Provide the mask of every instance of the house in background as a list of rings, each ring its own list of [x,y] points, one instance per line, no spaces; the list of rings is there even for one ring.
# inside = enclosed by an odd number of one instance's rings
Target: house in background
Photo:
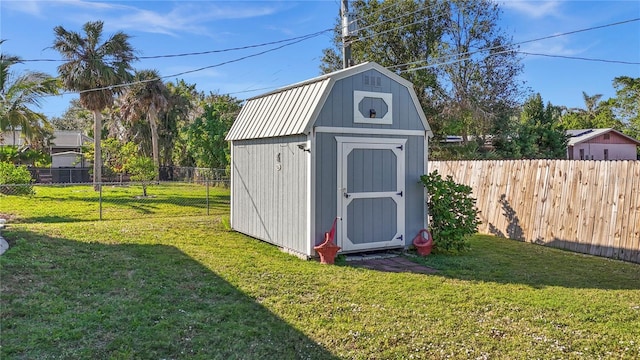
[[[52,140],[50,141],[49,152],[51,155],[64,152],[73,152],[82,153],[82,146],[86,144],[93,144],[93,138],[86,136],[82,131],[76,130],[54,130]],[[9,146],[17,146],[19,147],[29,145],[29,142],[25,140],[20,129],[9,131],[7,131],[0,134],[0,145]]]
[[[591,129],[567,130],[567,134],[570,136],[567,148],[567,158],[570,160],[637,160],[637,146],[640,146],[640,141],[626,135],[612,128],[604,128],[602,129]]]
[[[55,130],[49,145],[49,155],[51,155],[51,164],[50,168],[31,168],[32,175],[37,182],[53,182],[57,183],[82,182],[89,182],[89,177],[88,169],[92,166],[91,162],[87,161],[84,156],[82,146],[93,143],[93,139],[80,131]],[[21,129],[0,133],[0,145],[22,147],[26,147],[30,144],[22,137]]]
[[[314,246],[324,241],[324,235],[337,217],[335,239],[343,253],[407,247],[422,228],[426,227],[425,189],[420,183],[420,176],[427,173],[428,138],[432,133],[411,83],[378,64],[364,63],[284,88],[247,100],[227,136],[231,144],[231,226],[235,230],[278,246],[308,258],[314,256]]]
[[[51,168],[67,168],[71,167],[76,168],[83,168],[90,167],[91,163],[86,161],[83,154],[82,147],[84,145],[93,143],[93,139],[85,135],[80,131],[74,131],[54,130],[54,137],[51,141],[50,146],[50,153],[52,161]]]

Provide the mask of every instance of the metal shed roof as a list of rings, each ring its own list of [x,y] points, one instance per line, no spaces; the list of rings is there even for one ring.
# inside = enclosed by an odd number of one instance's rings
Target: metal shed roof
[[[247,100],[227,135],[226,140],[230,141],[237,140],[275,137],[307,133],[311,130],[315,121],[335,82],[341,79],[369,70],[374,69],[407,87],[425,128],[430,134],[430,128],[415,94],[412,83],[376,63],[368,62],[288,86]]]

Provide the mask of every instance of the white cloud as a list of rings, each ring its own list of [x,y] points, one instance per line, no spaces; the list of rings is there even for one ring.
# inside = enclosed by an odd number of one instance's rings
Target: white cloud
[[[132,30],[141,32],[167,34],[174,36],[184,33],[213,36],[207,28],[215,21],[234,19],[245,19],[270,15],[279,11],[279,5],[275,2],[216,2],[186,1],[173,3],[160,1],[154,2],[97,2],[82,0],[61,0],[51,1],[33,0],[11,1],[3,0],[1,5],[4,9],[21,12],[41,18],[56,13],[83,24],[88,19],[102,19],[105,23],[106,28],[121,30]],[[138,7],[130,5],[135,3]]]
[[[560,8],[561,1],[554,0],[546,1],[534,1],[512,0],[505,0],[501,3],[504,7],[534,18],[540,18],[550,16],[557,17],[561,17]]]
[[[186,33],[213,36],[209,28],[212,22],[221,20],[236,19],[243,19],[270,15],[277,11],[276,8],[259,3],[255,6],[246,6],[242,7],[211,2],[181,2],[170,10],[165,12],[149,9],[129,8],[125,15],[113,17],[112,22],[122,29],[129,29],[143,32],[167,34],[176,36],[180,33]]]
[[[519,50],[523,52],[562,56],[575,56],[586,53],[595,44],[581,44],[579,48],[569,43],[568,39],[562,38],[550,39],[523,45]]]
[[[42,4],[41,2],[32,0],[25,0],[21,1],[2,1],[1,5],[3,9],[8,10],[25,13],[34,16],[38,17],[42,17],[43,13],[40,5]]]

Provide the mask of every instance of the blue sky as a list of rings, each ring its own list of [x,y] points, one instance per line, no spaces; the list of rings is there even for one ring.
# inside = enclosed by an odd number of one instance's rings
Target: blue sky
[[[50,48],[54,40],[53,27],[60,25],[71,31],[82,32],[81,26],[88,21],[104,20],[107,36],[121,30],[132,36],[132,44],[140,57],[210,51],[258,44],[299,37],[332,28],[340,9],[340,0],[290,1],[171,1],[1,0],[0,5],[0,38],[8,40],[2,45],[1,52],[19,56],[25,60],[60,59],[59,54]],[[132,64],[137,69],[156,69],[163,77],[188,72],[178,77],[206,92],[227,93],[243,99],[286,85],[318,76],[322,49],[331,46],[331,31],[318,36],[260,55],[222,65],[217,65],[285,45],[281,43],[269,46],[195,56],[143,59]],[[504,11],[500,26],[518,42],[640,18],[640,0],[607,1],[529,1],[507,0],[498,2]],[[538,56],[524,56],[523,61],[525,68],[521,78],[532,91],[541,93],[545,102],[572,107],[583,107],[582,90],[590,95],[603,94],[605,99],[615,95],[611,82],[616,76],[640,77],[640,65],[633,65]],[[629,23],[523,44],[519,50],[531,53],[640,63],[640,20]],[[75,95],[65,95],[47,99],[40,110],[48,116],[60,116]],[[59,61],[30,61],[13,67],[14,71],[36,70],[56,75]],[[176,77],[167,77],[166,81],[174,81]]]

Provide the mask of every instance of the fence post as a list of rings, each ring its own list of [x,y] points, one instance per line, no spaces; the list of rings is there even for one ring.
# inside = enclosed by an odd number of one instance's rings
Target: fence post
[[[99,191],[99,218],[101,221],[103,217],[102,215],[102,182],[98,183]]]
[[[207,216],[210,215],[210,212],[209,207],[210,209],[209,202],[209,180],[206,180],[206,202],[207,212]]]

